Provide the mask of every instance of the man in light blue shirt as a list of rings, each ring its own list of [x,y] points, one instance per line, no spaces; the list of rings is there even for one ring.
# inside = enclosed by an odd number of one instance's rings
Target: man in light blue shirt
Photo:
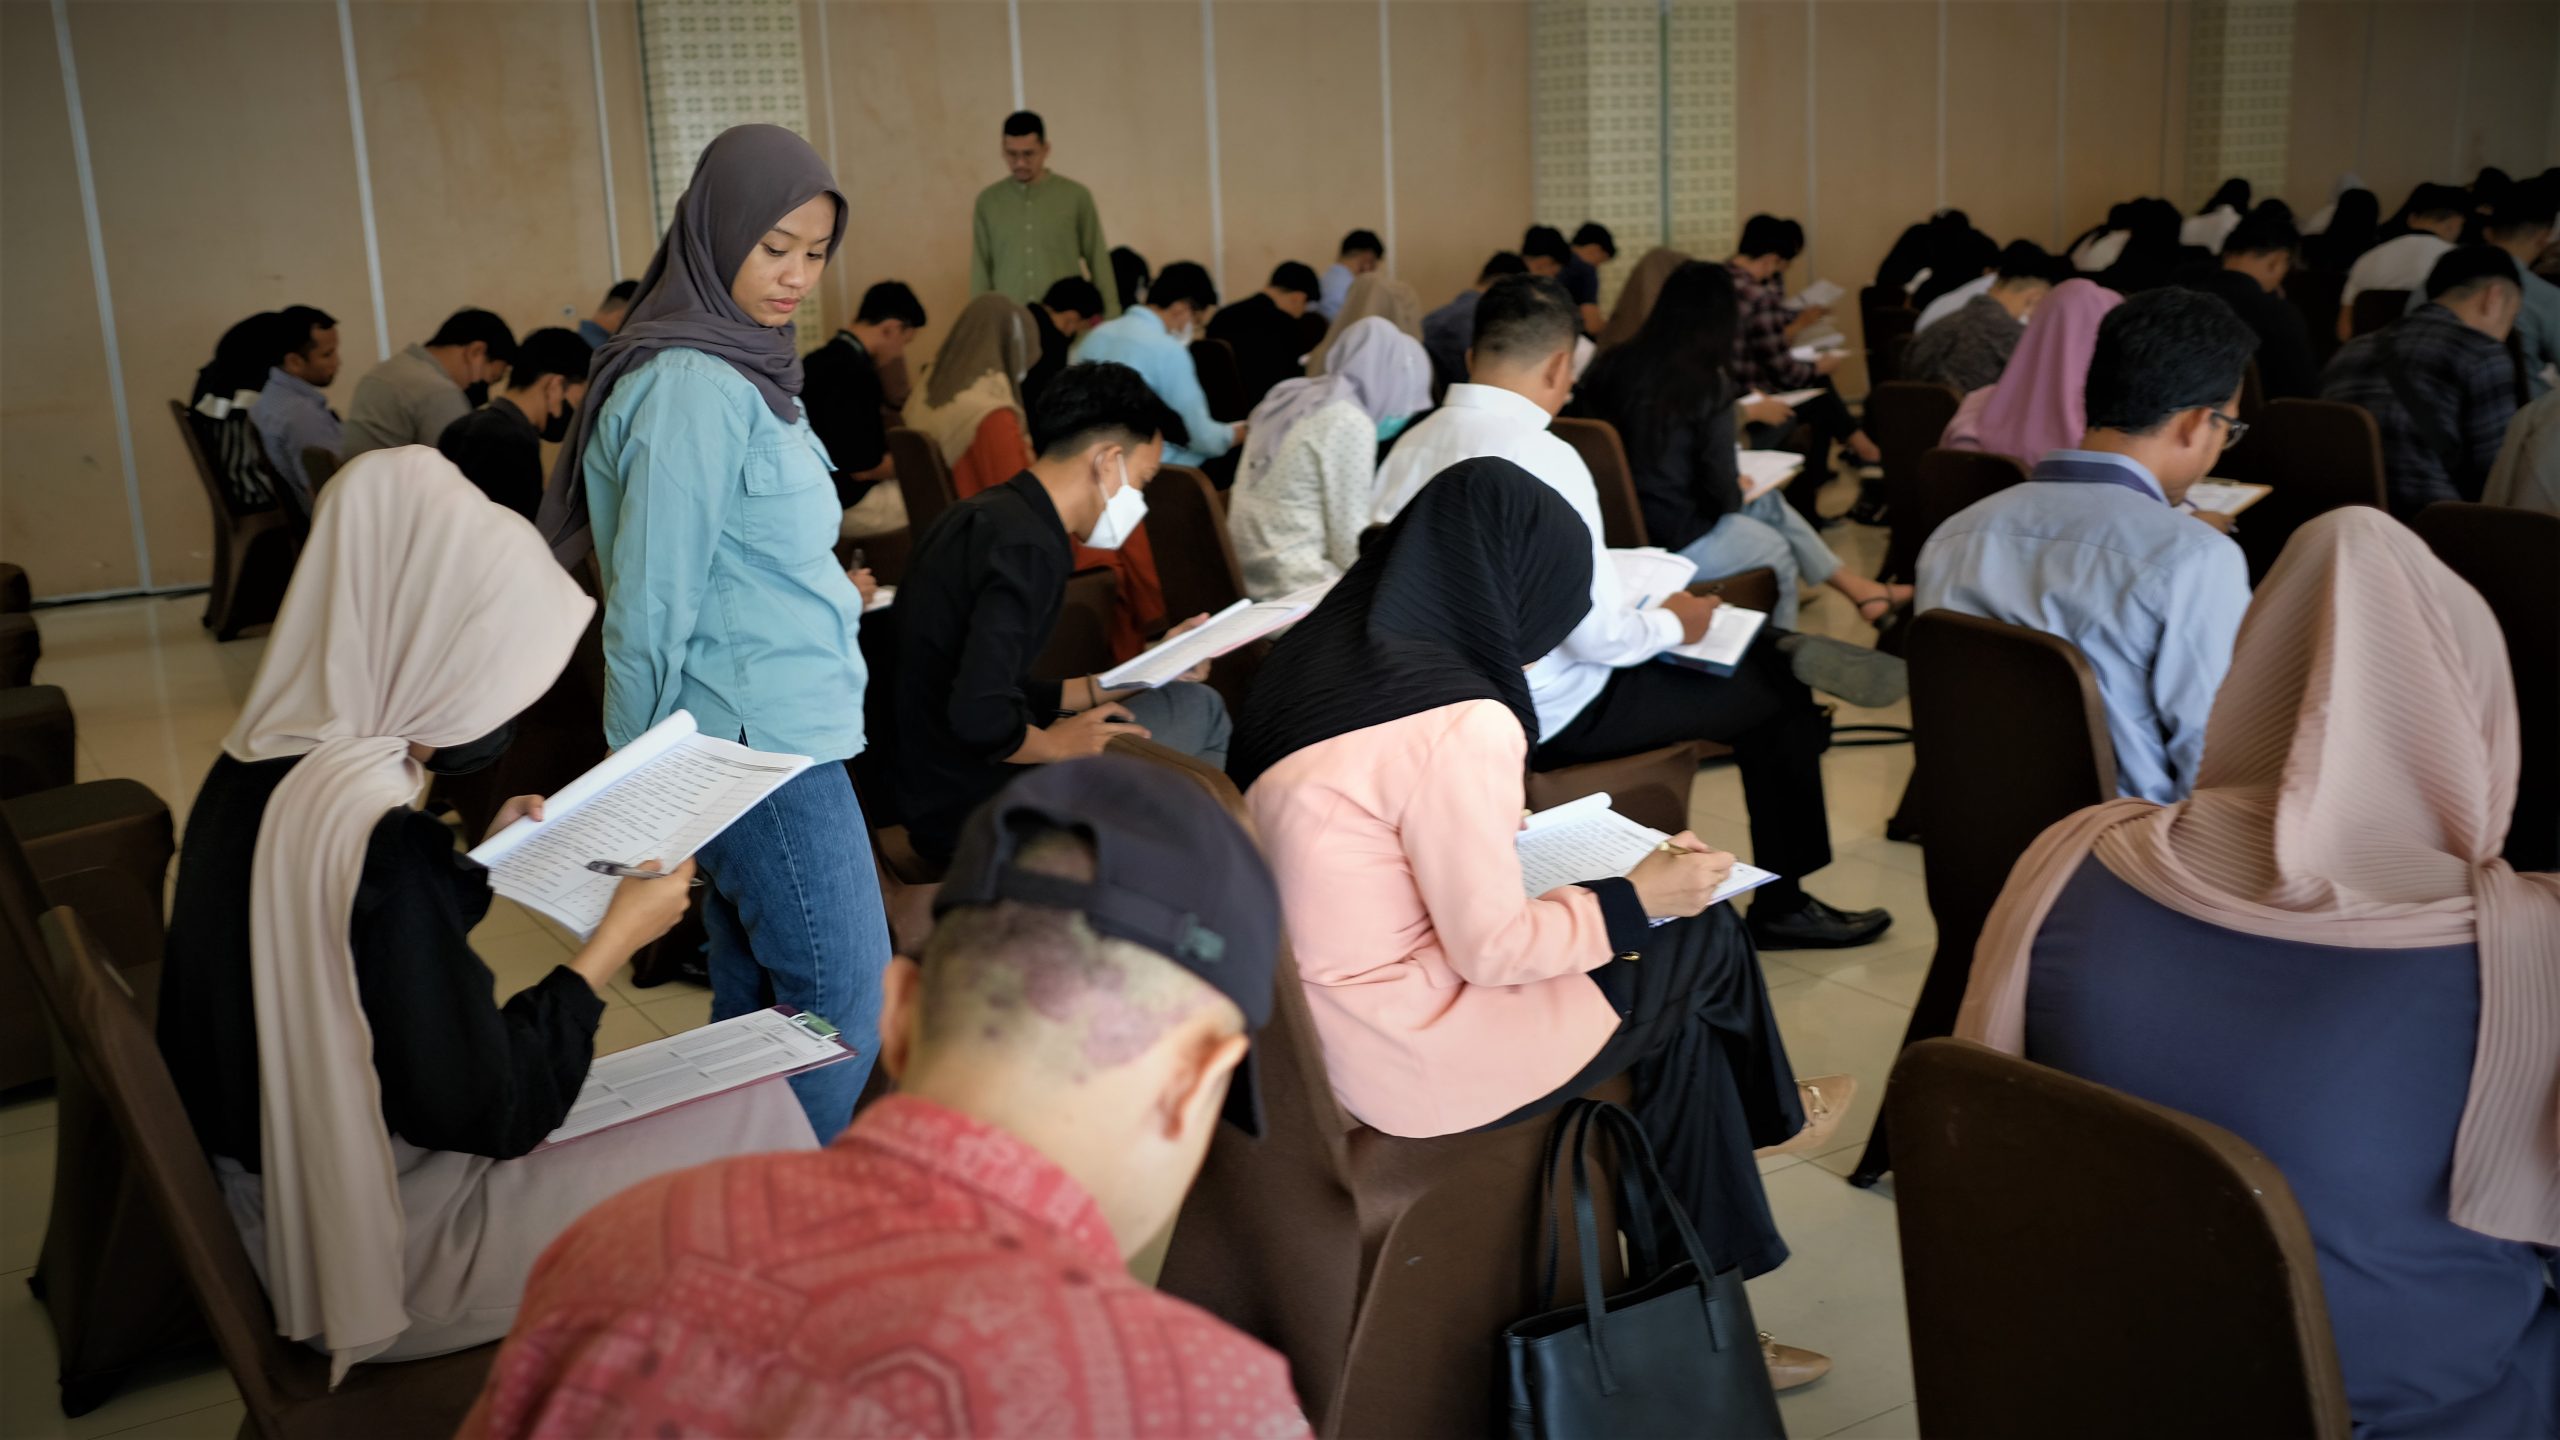
[[[1965,509],[1936,530],[1919,558],[1918,610],[1943,608],[2044,631],[2074,643],[2095,670],[2106,709],[2121,794],[2165,804],[2184,799],[2197,781],[2209,715],[2250,597],[2245,560],[2223,528],[2177,508],[2244,429],[2234,417],[2244,369],[2257,337],[2225,302],[2208,293],[2171,287],[2141,293],[2106,315],[2084,387],[2088,429],[2079,447],[2042,456],[2028,480]]]
[[[313,447],[329,453],[333,467],[343,444],[342,425],[324,393],[340,370],[339,337],[335,318],[313,307],[296,305],[277,312],[277,357],[250,413],[268,463],[285,485],[300,496],[301,507],[307,514],[312,502],[312,488],[302,454]]]
[[[1329,321],[1337,318],[1352,286],[1360,276],[1377,270],[1383,263],[1383,243],[1374,232],[1359,228],[1346,235],[1341,245],[1337,261],[1326,270],[1320,279],[1320,293],[1312,308]]]
[[[1144,301],[1087,333],[1072,354],[1076,363],[1113,362],[1134,368],[1189,432],[1179,444],[1168,438],[1163,463],[1193,466],[1226,454],[1242,443],[1246,426],[1213,419],[1189,349],[1196,328],[1218,304],[1217,292],[1205,269],[1192,261],[1169,264],[1148,286]]]

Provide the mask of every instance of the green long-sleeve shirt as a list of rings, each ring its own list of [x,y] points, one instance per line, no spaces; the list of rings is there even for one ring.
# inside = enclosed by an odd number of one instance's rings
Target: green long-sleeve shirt
[[[1084,186],[1053,172],[1026,186],[1006,178],[982,190],[974,206],[971,296],[994,290],[1026,305],[1039,301],[1053,282],[1087,274],[1100,291],[1107,315],[1118,315],[1120,307],[1108,246],[1091,193]]]

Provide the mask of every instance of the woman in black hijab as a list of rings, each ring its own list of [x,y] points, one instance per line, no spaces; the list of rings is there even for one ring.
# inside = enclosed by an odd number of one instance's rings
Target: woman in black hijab
[[[2304,263],[2309,269],[2344,274],[2364,252],[2378,243],[2380,228],[2379,200],[2371,190],[2358,187],[2343,191],[2336,201],[2329,223],[2322,233],[2305,237],[2303,248]]]
[[[1367,1125],[1401,1136],[1449,1134],[1527,1121],[1620,1074],[1632,1074],[1636,1111],[1716,1261],[1758,1275],[1786,1258],[1760,1187],[1752,1146],[1784,1143],[1807,1123],[1745,925],[1712,895],[1735,863],[1685,832],[1630,870],[1525,895],[1515,844],[1537,719],[1523,671],[1563,640],[1590,605],[1588,533],[1564,499],[1509,461],[1479,458],[1442,471],[1371,545],[1319,608],[1281,641],[1260,673],[1229,756],[1277,875],[1297,962],[1337,1096]]]

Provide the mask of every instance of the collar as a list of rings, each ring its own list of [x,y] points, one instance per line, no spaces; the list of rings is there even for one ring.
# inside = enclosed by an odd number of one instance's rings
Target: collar
[[[521,408],[505,395],[493,395],[484,408],[495,411],[503,407],[504,414],[525,429],[539,433],[539,428]]]
[[[2073,449],[2059,449],[2047,452],[2030,473],[2033,481],[2115,484],[2141,493],[2166,506],[2168,502],[2163,488],[2155,475],[2139,462],[2121,454]]]
[[[289,395],[310,400],[326,407],[326,393],[306,381],[284,371],[279,367],[271,367],[264,389],[268,392],[281,391]]]
[[[1170,332],[1166,327],[1161,316],[1156,310],[1142,302],[1124,309],[1122,319],[1135,327],[1149,329],[1154,336],[1170,339]]]
[[[855,333],[848,328],[840,328],[835,338],[849,345],[857,354],[868,358],[868,350]]]
[[[1071,545],[1074,537],[1068,532],[1045,487],[1034,472],[1026,467],[1002,488],[1012,489],[1045,528],[1053,531],[1062,540]]]
[[[842,1153],[869,1146],[1016,1213],[1066,1246],[1084,1253],[1098,1268],[1122,1265],[1116,1242],[1093,1196],[1044,1153],[1009,1132],[962,1113],[916,1097],[892,1094],[869,1106],[828,1149]]]
[[[1443,408],[1488,412],[1544,431],[1551,425],[1553,417],[1535,402],[1517,393],[1500,387],[1461,381],[1449,386],[1442,403]]]

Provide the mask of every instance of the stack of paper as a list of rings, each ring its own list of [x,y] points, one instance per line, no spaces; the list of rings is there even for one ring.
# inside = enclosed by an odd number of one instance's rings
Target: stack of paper
[[[1787,302],[1788,308],[1800,310],[1810,306],[1821,306],[1827,308],[1836,304],[1846,293],[1842,286],[1825,278],[1810,284]]]
[[[1712,614],[1708,631],[1699,641],[1660,652],[1658,659],[1719,675],[1731,675],[1768,618],[1768,613],[1721,603]]]
[[[1171,683],[1196,666],[1219,657],[1287,627],[1313,611],[1332,587],[1331,581],[1268,602],[1240,600],[1188,632],[1167,639],[1098,677],[1103,689],[1156,688]]]
[[[1608,555],[1620,581],[1622,592],[1629,596],[1634,607],[1644,609],[1685,588],[1695,578],[1696,564],[1683,556],[1658,547],[1610,549]]]
[[[895,586],[882,585],[876,587],[869,601],[865,604],[863,613],[868,614],[890,608],[894,603],[897,591]]]
[[[1624,876],[1669,837],[1615,812],[1607,794],[1595,794],[1528,816],[1515,843],[1522,869],[1524,894],[1534,898],[1566,885]],[[1739,860],[1710,903],[1721,903],[1778,877]]]
[[[2269,485],[2214,479],[2206,479],[2194,483],[2186,497],[2187,506],[2198,512],[2237,515],[2273,491]]]
[[[784,1006],[742,1015],[596,1059],[564,1122],[543,1143],[545,1147],[561,1144],[652,1114],[762,1081],[794,1075],[852,1058],[854,1053],[829,1023]]]
[[[1804,457],[1792,452],[1737,449],[1737,461],[1744,503],[1749,503],[1792,481],[1804,468]]]
[[[1790,407],[1797,407],[1826,393],[1820,386],[1781,393],[1773,397],[1757,390],[1750,391],[1743,398],[1744,403],[1754,403],[1773,398]]]

